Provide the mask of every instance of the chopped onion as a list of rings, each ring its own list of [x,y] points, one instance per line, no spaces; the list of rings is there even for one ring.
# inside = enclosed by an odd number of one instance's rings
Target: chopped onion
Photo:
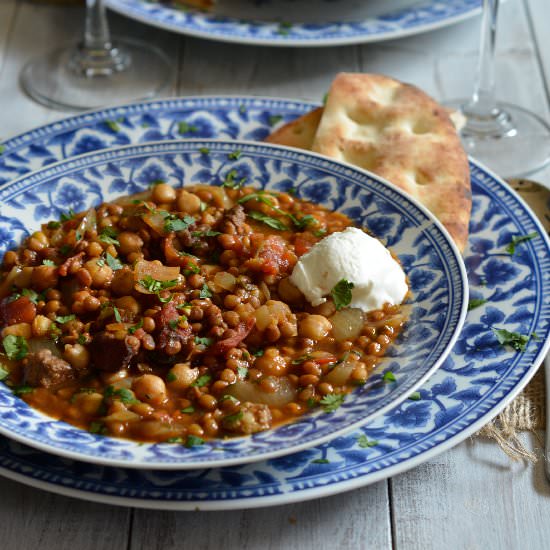
[[[227,394],[231,395],[242,402],[260,403],[277,407],[282,406],[295,400],[297,395],[296,389],[292,385],[286,377],[277,378],[279,386],[275,392],[269,393],[262,390],[260,386],[248,381],[239,381],[228,387]]]
[[[351,361],[346,360],[339,364],[334,367],[328,374],[324,376],[323,381],[331,384],[336,386],[340,386],[345,385],[348,381],[356,365],[357,361],[355,359],[349,360]]]
[[[61,352],[57,346],[54,341],[48,338],[31,338],[27,341],[28,347],[28,353],[36,353],[42,350],[46,349],[50,350],[53,355],[58,357],[62,356]]]
[[[269,309],[266,305],[263,305],[254,312],[254,316],[256,317],[256,328],[261,331],[265,330],[269,326],[272,321],[272,318]]]
[[[97,231],[97,217],[96,212],[94,208],[90,208],[83,217],[78,227],[77,228],[76,233],[81,235],[82,237],[86,235],[95,234]]]
[[[267,285],[264,281],[261,281],[259,285],[259,287],[264,296],[266,301],[268,301],[272,298],[271,297],[270,291]]]
[[[347,308],[337,312],[329,319],[332,323],[332,333],[336,340],[341,341],[349,339],[353,340],[358,337],[365,324],[364,315],[360,309],[354,308]]]
[[[234,275],[225,271],[222,271],[215,274],[213,279],[216,284],[225,290],[232,291],[234,290],[236,283],[236,279]]]
[[[165,231],[164,229],[166,221],[166,217],[158,212],[151,212],[142,216],[143,221],[150,227],[159,235],[165,235]]]
[[[17,275],[21,273],[23,268],[17,265],[12,267],[12,268],[4,280],[0,285],[0,299],[10,294],[15,279]],[[30,283],[30,277],[29,280]]]
[[[195,191],[199,191],[203,190],[208,192],[212,194],[215,206],[222,207],[226,210],[228,210],[234,206],[234,202],[227,194],[223,187],[213,187],[205,185],[195,185]]]

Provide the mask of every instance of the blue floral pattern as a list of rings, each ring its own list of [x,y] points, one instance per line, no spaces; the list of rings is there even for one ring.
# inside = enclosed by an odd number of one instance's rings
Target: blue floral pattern
[[[327,22],[313,23],[287,23],[293,10],[300,15],[301,7],[287,2],[281,10],[282,19],[267,21],[270,17],[262,16],[255,20],[245,20],[241,18],[221,15],[214,10],[210,13],[185,9],[175,0],[106,0],[109,7],[123,14],[149,24],[184,34],[225,41],[269,45],[294,46],[315,46],[360,43],[399,37],[422,32],[460,21],[478,12],[481,0],[448,0],[444,2],[436,0],[424,0],[399,9],[394,9],[378,15],[350,21],[337,21],[339,11],[331,10],[326,17]],[[316,6],[309,6],[315,12],[324,13],[323,1]],[[329,0],[334,3],[343,0]]]
[[[179,445],[143,445],[121,440],[110,440],[46,418],[31,409],[4,386],[0,386],[0,431],[7,435],[17,434],[21,440],[77,458],[106,461],[120,465],[187,468],[207,464],[218,465],[252,461],[312,446],[367,422],[404,399],[439,366],[449,352],[462,326],[467,304],[467,282],[463,263],[435,222],[404,195],[365,174],[321,157],[267,145],[232,141],[185,140],[159,142],[92,153],[47,167],[0,189],[0,198],[7,218],[23,224],[22,228],[13,227],[12,235],[16,238],[39,227],[57,210],[82,210],[125,193],[141,191],[160,180],[179,186],[195,182],[219,185],[232,173],[236,182],[242,180],[265,189],[278,188],[292,173],[297,195],[353,214],[356,222],[368,225],[369,213],[383,212],[385,217],[393,220],[389,231],[375,235],[391,244],[396,255],[407,254],[407,267],[422,283],[413,292],[410,308],[411,328],[405,330],[388,357],[363,386],[335,412],[328,414],[320,410],[304,416],[294,423],[248,437],[214,442],[192,449]],[[390,368],[398,380],[390,384],[382,382],[382,372]],[[31,197],[35,201],[31,208],[22,197]],[[0,241],[0,254],[7,250]],[[404,411],[409,417],[413,411],[409,407]]]
[[[529,210],[506,185],[472,161],[471,166],[473,205],[469,244],[465,254],[471,298],[488,302],[468,313],[464,328],[446,362],[418,389],[418,400],[407,400],[355,432],[298,453],[248,465],[170,472],[105,467],[62,458],[33,449],[0,436],[0,474],[81,498],[93,497],[102,501],[123,504],[130,501],[139,506],[178,509],[208,509],[252,507],[308,499],[366,485],[408,469],[455,444],[477,430],[508,403],[530,379],[548,349],[550,306],[543,297],[550,295],[550,281],[543,276],[550,272],[549,246],[545,234]],[[3,143],[5,152],[0,157],[0,180],[5,182],[43,165],[44,158],[51,162],[67,158],[82,136],[95,136],[109,147],[114,137],[106,135],[100,122],[125,117],[126,125],[119,130],[129,143],[145,142],[145,132],[157,131],[156,139],[170,139],[174,137],[173,122],[199,115],[211,121],[219,137],[251,138],[267,134],[276,118],[281,124],[312,109],[312,104],[255,98],[210,98],[206,97],[143,103],[74,117],[38,129]],[[536,333],[523,353],[497,344],[492,328],[503,328],[528,335]],[[5,247],[15,245],[25,228],[4,215],[4,206],[0,203],[0,233]],[[529,234],[537,231],[538,237],[518,246],[514,257],[504,253],[509,235]],[[508,271],[511,266],[518,270],[515,278],[499,282],[492,269]],[[414,255],[399,256],[408,273],[415,264]],[[291,171],[279,185],[288,187],[295,176]],[[394,231],[382,223],[379,234]],[[34,206],[32,195],[24,199]],[[370,208],[367,199],[360,206]]]

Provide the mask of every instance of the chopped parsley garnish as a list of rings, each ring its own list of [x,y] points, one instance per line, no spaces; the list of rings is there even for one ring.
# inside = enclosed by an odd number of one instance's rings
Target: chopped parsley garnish
[[[347,306],[351,303],[352,297],[352,290],[354,287],[354,283],[350,282],[345,279],[341,279],[333,288],[331,291],[331,295],[333,299],[336,309],[340,310]]]
[[[297,229],[302,230],[312,224],[316,224],[319,222],[311,215],[307,215],[300,218],[295,218],[297,217],[292,216],[292,220]]]
[[[240,378],[242,379],[246,379],[248,375],[248,368],[243,366],[239,366],[238,368],[237,366],[237,372]]]
[[[311,461],[312,464],[328,464],[331,462],[327,459],[322,458],[320,459],[316,459]]]
[[[114,132],[118,132],[120,131],[120,127],[117,123],[116,121],[110,120],[105,120],[104,122],[106,126]]]
[[[201,438],[197,436],[190,434],[187,437],[185,444],[186,447],[189,448],[202,445],[204,444],[204,440]]]
[[[44,259],[42,262],[42,265],[53,267],[57,266],[56,265],[54,261],[48,259]]]
[[[73,209],[69,209],[69,210],[66,214],[65,212],[61,213],[60,217],[60,221],[63,222],[69,221],[69,220],[73,219],[76,214]]]
[[[77,342],[82,345],[86,344],[88,340],[85,334],[80,334],[78,337]]]
[[[134,334],[137,330],[143,327],[143,318],[141,318],[138,323],[132,326],[128,329],[128,333],[130,334]]]
[[[214,237],[222,234],[221,232],[210,230],[206,230],[208,231],[193,231],[192,234],[193,237]]]
[[[246,105],[242,104],[239,107],[239,113],[243,114],[247,112],[247,108]]]
[[[113,311],[115,319],[117,323],[121,323],[122,321],[122,319],[119,311],[117,307],[115,306],[113,306]]]
[[[26,385],[22,385],[13,387],[12,386],[12,390],[15,395],[22,395],[30,393],[34,391],[34,388],[30,386]]]
[[[121,245],[116,238],[118,235],[117,231],[113,228],[109,226],[103,228],[99,236],[99,240],[107,244],[111,244],[117,246]]]
[[[242,187],[246,181],[246,176],[237,181],[235,178],[238,176],[238,172],[236,170],[232,170],[227,173],[223,182],[221,186],[233,189],[238,189]]]
[[[90,423],[89,429],[88,431],[93,434],[96,434],[101,435],[106,433],[106,428],[104,424],[102,422],[98,421],[94,421]]]
[[[163,297],[159,295],[161,294],[157,294],[157,296],[160,302],[163,303],[169,303],[173,298],[173,294],[169,294],[167,297]]]
[[[231,400],[233,402],[238,402],[238,399],[237,399],[233,396],[229,394],[226,394],[218,401],[222,402],[227,400]]]
[[[107,252],[105,256],[105,260],[108,266],[114,271],[115,271],[119,270],[123,268],[123,266],[122,262]]]
[[[183,271],[184,275],[187,276],[200,273],[200,267],[193,263],[189,263],[185,269]]]
[[[511,332],[505,329],[496,329],[494,328],[492,329],[498,341],[502,345],[507,345],[511,347],[517,351],[525,351],[528,342],[530,337],[516,332]]]
[[[237,413],[224,417],[224,421],[230,423],[234,423],[242,419],[244,415],[242,411],[238,411]]]
[[[228,159],[231,160],[237,160],[241,157],[242,153],[239,149],[236,150],[228,154]]]
[[[533,232],[526,235],[520,235],[512,236],[511,240],[507,247],[506,246],[506,251],[511,255],[515,254],[516,245],[533,239],[538,236],[538,232]]]
[[[288,227],[284,223],[277,219],[269,216],[263,213],[258,211],[251,210],[247,212],[248,216],[255,220],[262,222],[272,228],[279,230],[284,231],[288,230]]]
[[[181,411],[179,412],[186,414],[191,414],[195,412],[195,408],[192,406],[188,406],[188,407],[181,409]]]
[[[212,293],[206,283],[204,283],[201,289],[199,294],[199,298],[202,299],[210,298],[212,297]]]
[[[409,400],[416,401],[421,400],[421,396],[419,392],[417,391],[415,392],[413,392],[408,398]]]
[[[198,127],[195,125],[191,125],[188,123],[184,121],[183,121],[178,124],[178,132],[181,134],[191,133],[195,133],[198,131]]]
[[[140,286],[152,293],[157,293],[163,290],[176,286],[178,283],[178,279],[168,280],[163,280],[163,281],[155,279],[149,275],[147,275],[139,281]]]
[[[485,304],[488,301],[485,299],[470,299],[468,305],[468,311],[470,311],[479,307]]]
[[[275,125],[283,119],[283,116],[281,115],[272,115],[268,117],[268,123],[270,126],[274,126]]]
[[[210,153],[210,149],[207,147],[201,147],[200,149],[199,147],[199,152],[204,155],[208,155]]]
[[[209,374],[205,374],[201,376],[200,376],[196,381],[191,384],[191,387],[202,387],[206,385],[212,380],[212,376]]]
[[[74,314],[68,314],[70,315],[62,316],[56,316],[55,321],[60,324],[64,324],[68,322],[76,319],[76,315]]]
[[[298,365],[304,362],[309,359],[311,359],[312,356],[308,354],[300,356],[297,358],[292,360],[291,363],[293,365]]]
[[[264,355],[264,349],[260,349],[254,350],[251,354],[256,357],[260,357]]]
[[[166,377],[166,381],[168,382],[172,382],[177,380],[177,376],[171,371],[167,373]]]
[[[61,225],[61,223],[56,221],[50,221],[49,223],[48,221],[47,228],[50,229],[58,229]]]
[[[10,374],[10,373],[4,365],[0,363],[0,381],[1,381],[7,378]]]
[[[172,232],[182,231],[187,229],[196,222],[195,218],[186,214],[183,218],[179,218],[171,215],[166,220],[164,224],[164,230],[167,232]]]
[[[71,245],[67,244],[63,244],[59,249],[60,253],[64,256],[67,256],[72,250],[73,249]]]
[[[111,385],[104,390],[104,398],[118,398],[122,403],[127,404],[137,404],[141,402],[136,399],[132,391],[126,388],[116,389]]]
[[[319,402],[322,406],[325,412],[333,412],[342,405],[345,399],[345,394],[330,394],[324,396]]]
[[[357,442],[360,448],[369,448],[378,445],[378,441],[376,440],[369,440],[366,435],[363,434],[357,438]]]
[[[164,442],[173,444],[176,443],[183,444],[183,438],[179,437],[170,437]]]
[[[213,343],[214,339],[209,337],[200,337],[196,336],[194,339],[195,344],[200,345],[206,346],[210,346]]]
[[[387,371],[383,376],[383,380],[386,382],[395,382],[396,380],[396,378],[392,371]]]
[[[2,339],[3,345],[5,352],[7,356],[10,360],[20,360],[27,356],[28,350],[28,346],[27,342],[25,338],[21,336],[12,335],[8,335]]]
[[[39,294],[33,290],[31,289],[23,289],[21,293],[23,297],[24,296],[27,297],[30,301],[36,304],[40,301],[46,300],[43,294]]]

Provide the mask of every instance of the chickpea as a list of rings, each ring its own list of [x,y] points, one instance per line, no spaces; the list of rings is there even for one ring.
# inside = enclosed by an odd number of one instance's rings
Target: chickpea
[[[34,251],[39,251],[48,246],[49,244],[49,239],[43,232],[39,231],[32,234],[28,241],[28,248]]]
[[[45,305],[43,309],[43,312],[47,314],[51,313],[55,313],[60,309],[61,305],[60,301],[58,300],[49,300]]]
[[[143,240],[140,236],[135,233],[126,231],[118,234],[118,240],[120,244],[119,249],[120,253],[127,256],[132,253],[140,252],[144,244]]]
[[[298,328],[300,337],[309,338],[317,341],[327,336],[332,329],[332,324],[327,318],[321,315],[308,315],[299,321],[299,326]]]
[[[140,305],[134,297],[130,296],[124,296],[117,299],[114,302],[117,308],[127,311],[135,316],[139,314],[141,309]]]
[[[103,251],[103,248],[100,243],[96,242],[92,242],[87,246],[86,251],[87,255],[91,257],[97,257],[101,255]]]
[[[4,268],[8,269],[14,266],[17,262],[17,253],[11,250],[6,252],[4,256],[3,261]]]
[[[63,356],[75,369],[80,370],[86,369],[90,361],[90,355],[86,347],[78,343],[73,345],[66,344],[64,349]]]
[[[31,280],[33,288],[39,291],[56,286],[58,282],[57,267],[51,266],[41,265],[36,267],[32,271]]]
[[[124,268],[115,272],[112,280],[111,289],[113,293],[120,296],[124,295],[128,295],[132,293],[134,286],[134,276],[132,271],[128,268]]]
[[[98,298],[95,297],[90,295],[85,299],[83,304],[84,308],[87,312],[92,312],[96,311],[100,308],[101,304],[101,303]]]
[[[3,329],[1,334],[3,338],[9,335],[21,336],[28,340],[31,336],[31,325],[28,323],[18,323],[6,327]]]
[[[151,374],[145,374],[140,376],[133,381],[132,388],[138,399],[152,405],[161,405],[166,399],[166,387],[164,381],[158,376]]]
[[[190,214],[194,214],[199,212],[201,207],[201,199],[196,195],[185,190],[181,190],[177,199],[177,207],[179,211],[184,212]]]
[[[145,332],[150,333],[154,332],[155,328],[156,328],[156,324],[153,318],[148,316],[144,316],[146,317],[143,317],[143,325],[142,327]]]
[[[73,402],[78,410],[82,412],[87,415],[93,415],[97,413],[103,401],[103,396],[99,393],[88,393],[83,392],[74,394],[74,398]]]
[[[193,383],[194,383],[199,376],[199,372],[198,368],[191,368],[188,363],[176,363],[170,370],[166,378],[168,382],[169,387],[178,390],[183,390],[189,387]]]
[[[288,303],[294,304],[299,303],[303,300],[304,297],[301,291],[291,282],[289,276],[280,280],[277,290],[279,295],[281,299]]]
[[[280,376],[286,372],[287,368],[286,362],[283,356],[281,356],[278,349],[273,347],[270,347],[265,350],[264,355],[256,359],[254,367],[266,375]],[[250,377],[250,370],[249,375]]]
[[[212,411],[213,410],[217,407],[217,400],[214,396],[207,394],[203,394],[199,399],[198,401],[200,406],[204,409]]]
[[[32,332],[33,336],[38,337],[43,337],[48,335],[51,327],[52,321],[46,317],[42,315],[37,315],[32,323]]]
[[[159,183],[153,187],[152,194],[152,199],[157,203],[170,203],[176,200],[176,192],[173,187],[166,183]]]
[[[111,281],[113,277],[113,271],[108,265],[104,264],[103,265],[99,264],[97,259],[93,259],[86,262],[85,267],[89,272],[92,278],[92,288],[101,288],[107,286]]]

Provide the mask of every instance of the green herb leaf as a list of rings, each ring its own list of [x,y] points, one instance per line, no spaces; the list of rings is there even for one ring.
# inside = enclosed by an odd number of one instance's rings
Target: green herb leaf
[[[251,354],[256,357],[260,357],[264,355],[264,349],[260,349],[254,350]]]
[[[328,394],[323,397],[320,402],[325,412],[333,412],[342,405],[345,399],[345,394]]]
[[[137,404],[141,402],[136,399],[132,391],[126,388],[122,388],[114,391],[113,396],[118,397],[121,402],[125,404]]]
[[[191,384],[191,387],[202,387],[206,385],[212,380],[212,376],[209,374],[205,374],[201,376],[200,376],[196,381]]]
[[[222,234],[221,232],[210,230],[206,230],[208,231],[194,231],[192,232],[192,236],[197,237],[214,237]]]
[[[223,182],[221,186],[233,189],[238,189],[242,187],[246,181],[246,176],[237,181],[234,179],[238,176],[238,172],[236,170],[232,170],[227,173]]]
[[[20,395],[31,393],[34,391],[34,388],[30,386],[26,385],[21,385],[19,386],[15,386],[11,388],[14,394],[19,396]]]
[[[178,132],[181,134],[191,133],[195,133],[198,131],[198,127],[195,125],[191,125],[184,121],[183,121],[178,124]]]
[[[25,338],[21,336],[12,335],[8,335],[3,338],[3,345],[5,352],[7,356],[10,360],[20,360],[27,356],[28,350],[28,346],[27,342]]]
[[[123,268],[123,265],[121,261],[117,258],[116,258],[109,253],[107,252],[105,256],[105,260],[108,266],[114,271],[119,270]]]
[[[62,316],[56,316],[55,321],[60,324],[64,324],[68,322],[76,319],[76,315],[74,314],[68,314],[70,315]]]
[[[70,210],[66,213],[61,213],[60,217],[60,221],[63,222],[69,221],[69,220],[73,219],[76,214],[73,209],[68,209]]]
[[[102,435],[106,433],[106,428],[103,422],[98,421],[95,421],[91,422],[88,430],[90,433],[95,434]]]
[[[196,222],[195,218],[186,214],[183,218],[179,218],[175,216],[171,216],[165,221],[164,228],[166,232],[172,232],[182,231],[187,229]]]
[[[183,444],[183,442],[184,442],[182,437],[169,437],[165,442],[165,443],[169,443],[174,444],[174,443]]]
[[[26,288],[22,290],[21,295],[27,297],[32,303],[36,304],[40,301],[44,300],[45,298],[42,294],[38,294],[38,293],[31,289],[26,289]]]
[[[392,371],[387,371],[383,376],[383,380],[386,382],[395,382],[396,380],[396,378]]]
[[[281,115],[272,115],[268,117],[268,123],[270,126],[274,126],[275,125],[283,119],[283,116]]]
[[[189,434],[186,441],[185,445],[187,448],[191,448],[197,446],[203,445],[205,441],[201,438],[197,436],[190,434]]]
[[[351,303],[352,297],[352,290],[354,287],[354,283],[350,282],[345,279],[341,279],[333,288],[331,291],[331,295],[333,299],[336,309],[340,310],[347,306]]]
[[[176,286],[178,283],[177,279],[172,280],[168,280],[162,281],[155,279],[149,275],[147,275],[139,281],[140,286],[152,293],[157,293],[163,290]]]
[[[56,221],[50,221],[49,223],[48,221],[47,228],[50,229],[58,229],[61,225],[61,223]]]
[[[224,417],[224,422],[231,423],[231,424],[236,422],[242,419],[244,415],[242,411],[238,411],[237,413]]]
[[[169,371],[166,376],[166,381],[168,382],[172,382],[177,380],[177,377],[174,372],[170,371]]]
[[[328,464],[331,462],[327,459],[316,459],[311,461],[312,464]]]
[[[248,216],[255,220],[262,222],[272,228],[283,231],[288,230],[288,227],[284,223],[277,219],[269,216],[261,212],[251,210],[247,212]]]
[[[248,375],[248,368],[243,366],[239,366],[238,368],[237,366],[237,372],[240,378],[242,379],[246,379]]]
[[[78,337],[77,342],[82,345],[86,344],[88,339],[87,338],[85,334],[80,334]]]
[[[511,241],[506,248],[506,251],[511,255],[515,254],[516,245],[533,239],[538,236],[538,232],[533,232],[526,235],[522,235],[512,236]]]
[[[115,306],[113,306],[113,311],[115,319],[117,323],[121,323],[122,321],[122,319],[119,311],[117,307]]]
[[[376,440],[369,440],[366,435],[363,434],[357,438],[357,440],[359,447],[364,448],[369,448],[378,445],[378,441]]]
[[[233,396],[229,394],[226,394],[218,401],[222,402],[227,400],[231,400],[233,402],[238,402],[238,399],[237,399]]]
[[[413,392],[408,398],[409,400],[416,401],[421,400],[421,396],[419,392],[417,391],[415,392]]]
[[[204,283],[202,288],[201,289],[199,294],[199,298],[202,299],[210,298],[212,297],[212,293],[206,283]]]
[[[231,160],[237,160],[241,157],[242,153],[239,149],[236,150],[228,154],[228,159]]]
[[[208,155],[210,153],[210,149],[207,147],[201,147],[200,149],[199,147],[199,152],[204,155]]]
[[[181,413],[187,414],[191,414],[195,412],[195,409],[192,405],[180,410]]]
[[[10,374],[10,373],[4,365],[0,363],[0,381],[1,381],[7,378]]]
[[[468,311],[470,311],[479,307],[485,304],[488,301],[485,299],[470,299],[468,305]]]
[[[209,337],[200,337],[196,336],[194,339],[195,344],[200,345],[206,346],[210,346],[213,343],[214,339]]]
[[[56,265],[54,261],[48,259],[44,259],[42,262],[42,265],[48,266],[55,267]]]
[[[120,127],[117,123],[116,121],[110,120],[105,120],[104,122],[108,127],[110,129],[114,132],[118,132],[120,131]]]
[[[109,226],[103,228],[99,236],[99,240],[107,244],[111,244],[117,246],[121,245],[116,238],[118,235],[117,231],[113,228]]]
[[[525,351],[527,344],[529,340],[529,336],[525,335],[515,332],[511,332],[505,329],[498,329],[492,328],[493,331],[497,338],[498,342],[502,345],[506,345],[511,346],[514,350],[519,351]]]
[[[298,365],[302,363],[311,358],[311,355],[307,354],[300,356],[297,358],[292,360],[291,363],[293,365]]]
[[[132,326],[128,329],[128,333],[130,334],[134,334],[137,330],[143,327],[143,318],[141,318],[138,323]]]

